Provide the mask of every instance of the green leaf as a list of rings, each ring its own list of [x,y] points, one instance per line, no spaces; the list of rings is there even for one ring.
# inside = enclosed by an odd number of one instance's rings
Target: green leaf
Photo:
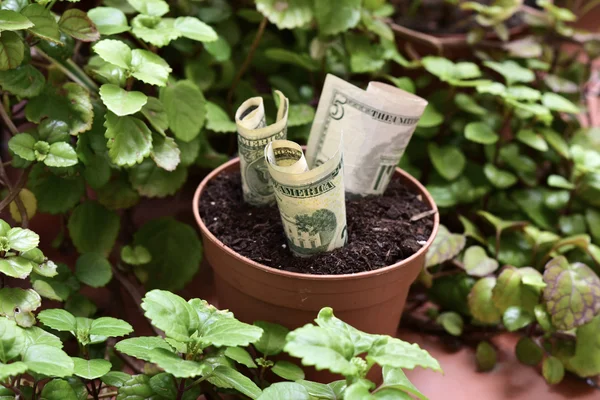
[[[281,325],[262,321],[256,321],[254,324],[263,330],[262,335],[258,341],[254,343],[254,347],[261,353],[266,356],[278,355],[284,348],[289,330]]]
[[[54,214],[64,213],[74,208],[79,202],[85,191],[85,184],[83,178],[79,176],[62,178],[45,169],[42,164],[38,164],[33,168],[28,180],[29,187],[36,197],[39,211]]]
[[[150,361],[149,355],[151,350],[159,348],[164,349],[168,351],[172,351],[172,349],[162,337],[136,337],[123,340],[117,343],[115,347],[120,352],[145,361]]]
[[[567,159],[571,158],[569,147],[562,135],[555,131],[551,129],[542,129],[542,134],[550,146],[559,154],[563,157]]]
[[[113,387],[119,388],[123,386],[130,378],[131,380],[131,375],[123,372],[117,371],[111,371],[104,375],[100,378],[103,383],[108,386]]]
[[[140,230],[134,235],[134,245],[142,245],[150,251],[152,259],[143,269],[149,273],[149,279],[145,284],[151,288],[162,288],[170,290],[180,290],[194,276],[202,259],[202,244],[195,230],[189,225],[174,220],[170,218],[160,218],[151,221],[142,226]],[[178,265],[178,274],[172,274],[172,265]]]
[[[46,85],[43,92],[38,96],[30,99],[25,109],[25,113],[28,120],[32,122],[39,123],[45,118],[63,122],[68,128],[69,135],[76,135],[91,129],[94,114],[89,92],[83,87],[75,83],[69,82],[60,87],[56,88],[50,85]]]
[[[133,330],[132,326],[128,323],[122,320],[110,317],[102,317],[94,320],[91,324],[90,334],[92,335],[114,337],[124,336],[134,331]]]
[[[76,277],[83,283],[96,288],[105,286],[112,279],[112,272],[110,263],[102,254],[96,253],[84,253],[77,260],[75,272]]]
[[[384,57],[384,49],[379,46],[375,46],[368,37],[369,36],[351,33],[345,33],[345,41],[347,50],[350,56],[350,68],[353,73],[363,73],[374,72],[382,69],[386,61]],[[317,61],[310,59],[315,63]]]
[[[277,361],[272,368],[272,372],[278,376],[284,379],[291,381],[295,381],[304,379],[305,375],[303,370],[298,366],[290,362],[284,361]]]
[[[140,162],[151,153],[152,145],[152,137],[151,132],[143,121],[137,118],[129,116],[119,117],[109,111],[106,115],[105,125],[106,129],[105,137],[108,139],[107,146],[110,149],[108,153],[112,161],[119,166],[132,166]]]
[[[17,68],[20,65],[24,58],[25,47],[19,35],[13,32],[5,31],[0,33],[0,71],[4,71]]]
[[[150,386],[155,393],[166,399],[173,399],[177,397],[178,391],[176,386],[176,382],[174,378],[171,374],[165,373],[159,373],[151,378],[149,382]]]
[[[338,336],[348,338],[353,344],[353,350],[352,355],[357,356],[365,352],[372,347],[374,341],[380,338],[376,335],[368,334],[358,330],[350,325],[339,319],[333,314],[333,310],[329,307],[324,307],[319,312],[318,317],[314,320],[320,327],[324,328],[333,333],[337,334]]]
[[[150,377],[142,374],[143,375],[138,375],[132,376],[119,387],[117,399],[120,400],[153,400],[158,397],[149,384]]]
[[[14,321],[21,327],[29,327],[35,324],[35,317],[32,311],[34,311],[41,306],[41,296],[32,289],[10,288],[6,287],[1,289],[0,290],[0,316],[5,316]]]
[[[578,375],[582,377],[588,377],[600,374],[600,346],[598,342],[598,333],[600,329],[600,317],[596,317],[590,322],[578,328],[576,332],[577,337],[575,351],[574,355],[568,360],[568,367]]]
[[[518,178],[512,173],[508,171],[502,170],[490,163],[486,163],[483,170],[486,177],[494,186],[500,189],[505,189],[512,186],[518,182]]]
[[[218,387],[223,388],[231,388],[236,390],[244,395],[254,399],[258,398],[262,392],[258,386],[253,381],[234,369],[223,365],[219,365],[213,370],[208,379],[209,382]]]
[[[162,348],[158,348],[150,351],[149,353],[150,361],[157,364],[159,366],[166,372],[173,374],[175,377],[184,378],[206,375],[211,368],[205,364],[183,359],[171,351],[168,351]]]
[[[53,379],[46,384],[43,388],[41,394],[41,400],[79,400],[73,388],[67,381],[59,379]]]
[[[9,245],[11,249],[21,252],[26,252],[33,249],[37,247],[39,243],[39,235],[32,231],[28,229],[24,229],[19,227],[16,227],[9,230],[6,236]]]
[[[133,114],[141,110],[143,106],[147,103],[148,98],[144,93],[137,91],[127,91],[113,84],[105,84],[100,87],[100,96],[103,102],[110,111],[119,116],[123,116]]]
[[[1,272],[8,276],[19,279],[24,279],[30,274],[33,269],[34,264],[25,258],[18,256],[12,256],[4,259],[0,259],[0,272]]]
[[[483,341],[478,344],[476,351],[476,359],[479,371],[486,372],[491,371],[495,366],[497,362],[497,353],[494,347],[488,342]]]
[[[127,0],[130,5],[137,11],[142,14],[160,17],[169,12],[169,6],[167,2],[163,0]]]
[[[85,379],[91,380],[99,378],[109,372],[112,366],[110,362],[103,359],[94,359],[88,360],[76,357],[72,357],[74,364],[74,374]]]
[[[66,377],[73,374],[74,364],[73,360],[62,350],[48,345],[34,345],[27,348],[22,355],[22,360],[27,366],[30,371],[48,376],[61,377]]]
[[[178,139],[188,142],[198,136],[204,124],[206,113],[206,102],[202,93],[191,81],[184,80],[177,83],[162,90],[160,94],[160,99],[164,105],[168,118],[170,128]]]
[[[589,227],[590,232],[595,242],[600,242],[600,211],[592,208],[587,208],[585,212],[585,218],[587,223]]]
[[[34,137],[27,133],[18,133],[18,134],[10,138],[8,142],[8,146],[11,151],[20,157],[26,160],[30,161],[34,161],[36,158],[34,148],[36,141]]]
[[[147,197],[163,197],[174,194],[180,189],[187,179],[187,167],[179,166],[173,171],[168,171],[158,166],[153,160],[147,159],[137,166],[131,169],[129,173],[129,178],[132,185],[137,191],[140,194]]]
[[[115,213],[92,201],[87,201],[77,206],[70,217],[68,223],[68,230],[73,243],[80,253],[95,252],[105,254],[109,253],[115,243],[119,231],[120,223],[119,216]]]
[[[88,160],[83,171],[83,175],[87,183],[94,189],[99,189],[105,186],[109,182],[111,175],[111,169],[110,165],[104,157],[94,156]]]
[[[518,342],[516,348],[516,354],[519,361],[523,364],[533,366],[538,364],[542,361],[544,350],[536,344],[534,340],[528,337],[522,337]]]
[[[464,235],[450,233],[446,227],[440,224],[436,237],[426,255],[426,268],[440,264],[453,258],[459,254],[465,246],[466,240]]]
[[[22,98],[27,98],[34,97],[40,94],[43,89],[45,82],[45,77],[39,70],[30,64],[22,65],[14,69],[11,69],[7,71],[2,71],[0,58],[0,87],[4,90]]]
[[[333,1],[316,2],[314,11],[317,22],[319,26],[320,33],[323,35],[334,35],[355,27],[360,20],[361,14],[361,0],[331,0]]]
[[[26,29],[34,26],[34,24],[26,17],[17,12],[10,10],[0,10],[0,31],[12,31]]]
[[[527,326],[534,321],[534,315],[518,306],[511,306],[504,311],[503,318],[503,323],[509,332],[513,332],[518,330]]]
[[[224,132],[236,132],[236,127],[235,122],[232,121],[224,110],[216,104],[212,102],[206,102],[206,128],[212,131],[221,133]],[[313,112],[314,117],[314,110],[310,107]],[[301,113],[300,115],[305,115]],[[288,123],[289,126],[289,120]]]
[[[539,151],[544,152],[548,150],[548,145],[546,141],[540,136],[542,135],[536,134],[533,130],[527,129],[522,129],[518,131],[516,136],[518,140],[527,145]]]
[[[38,319],[45,325],[55,330],[60,331],[75,332],[77,328],[77,323],[75,318],[72,314],[65,310],[61,309],[49,309],[41,311],[38,315]]]
[[[543,279],[547,285],[544,291],[544,298],[548,310],[552,317],[552,322],[555,327],[561,330],[568,330],[589,323],[594,317],[600,313],[600,278],[589,267],[582,263],[576,263],[570,264],[565,257],[561,256],[553,259],[546,264]]]
[[[547,383],[552,385],[560,383],[563,380],[565,371],[563,364],[558,358],[551,356],[544,359],[542,367],[542,374]]]
[[[554,111],[567,113],[578,114],[580,111],[579,107],[573,103],[569,100],[555,93],[549,92],[545,92],[542,97],[542,104],[549,109]]]
[[[435,168],[441,176],[450,181],[455,179],[460,176],[466,165],[466,159],[460,148],[453,146],[443,146],[441,147],[434,143],[430,143],[428,147],[428,152],[430,160]]]
[[[174,171],[180,163],[180,151],[174,139],[170,137],[163,136],[159,134],[153,133],[153,148],[151,154],[152,160],[161,168],[167,171]]]
[[[94,302],[87,297],[79,293],[75,293],[69,297],[65,304],[65,309],[77,317],[83,317],[87,318],[92,316],[97,312],[97,308]]]
[[[492,300],[493,290],[496,284],[496,277],[487,277],[477,281],[471,290],[468,296],[468,302],[469,310],[474,318],[478,321],[487,324],[495,324],[499,322],[501,317],[500,313],[496,308]]]
[[[303,386],[311,397],[309,398],[323,399],[327,399],[336,400],[341,398],[336,395],[336,393],[330,385],[314,382],[304,380],[300,380],[295,383]],[[426,400],[425,398],[421,400]]]
[[[405,392],[422,400],[427,400],[427,397],[424,395],[413,385],[400,368],[392,368],[387,366],[383,368],[383,384],[380,386],[380,390],[387,389],[392,389],[399,390]]]
[[[461,315],[455,312],[450,311],[448,312],[444,312],[439,315],[436,320],[438,324],[442,325],[447,332],[454,336],[459,336],[462,334],[463,328],[464,323]]]
[[[529,311],[533,311],[533,307],[538,303],[539,291],[528,285],[522,284],[523,273],[521,269],[510,266],[504,268],[498,277],[497,283],[493,290],[493,294],[492,299],[497,309],[503,314],[510,306],[519,306]]]
[[[411,344],[396,338],[384,337],[378,340],[368,352],[367,359],[373,361],[382,366],[387,366],[395,368],[413,369],[417,366],[424,368],[428,368],[438,372],[442,372],[440,365],[427,351],[422,349],[416,344]]]
[[[132,62],[132,50],[128,45],[121,41],[117,40],[106,39],[98,42],[93,46],[93,50],[105,61],[125,69],[129,69]]]
[[[232,50],[230,44],[224,37],[220,36],[214,41],[204,43],[204,47],[208,53],[212,55],[217,62],[223,62],[227,61],[231,58],[231,54]]]
[[[34,27],[27,29],[32,33],[40,38],[54,42],[61,45],[59,26],[55,19],[54,15],[47,9],[41,5],[37,4],[31,4],[21,9],[21,14],[29,19],[34,25]]]
[[[133,19],[131,23],[132,27],[132,32],[136,37],[157,47],[163,47],[167,45],[172,41],[180,37],[181,33],[175,29],[174,24],[175,20],[171,18],[161,18],[159,17],[140,14]]]
[[[225,356],[249,368],[258,368],[252,357],[244,348],[240,347],[227,347],[224,352]]]
[[[496,260],[487,256],[487,253],[483,247],[479,246],[471,246],[465,251],[463,263],[465,269],[469,275],[481,277],[488,275],[497,270],[499,265]]]
[[[309,393],[305,387],[298,383],[290,382],[280,382],[272,385],[265,389],[262,393],[257,399],[260,400],[280,400],[284,399],[289,400],[311,400]]]
[[[202,42],[212,42],[217,40],[218,36],[214,29],[197,18],[187,16],[189,17],[179,17],[175,19],[174,28],[183,36],[190,39]]]
[[[534,81],[535,75],[532,71],[527,68],[522,67],[514,61],[510,60],[506,60],[501,63],[492,61],[485,61],[484,65],[502,75],[506,80],[509,85],[520,82],[528,83]]]
[[[6,363],[19,356],[25,347],[25,337],[22,329],[13,321],[6,318],[0,318],[0,360],[2,363]]]
[[[288,123],[288,127],[291,127],[305,125],[312,122],[315,116],[315,111],[313,107],[309,105],[305,104],[291,104],[289,107]]]
[[[424,112],[417,124],[418,127],[425,128],[435,127],[440,125],[443,123],[444,119],[443,115],[438,111],[432,103],[428,103],[426,107]]]
[[[168,121],[168,117],[160,100],[155,97],[149,97],[146,104],[142,107],[141,111],[144,116],[147,119],[151,126],[159,132],[162,133],[167,130],[169,126]]]
[[[270,48],[264,51],[265,56],[270,60],[284,64],[289,64],[294,65],[309,71],[317,71],[319,67],[318,68],[318,63],[307,54],[294,52],[283,48]]]
[[[86,42],[90,42],[98,40],[100,37],[100,33],[92,21],[84,11],[77,9],[69,9],[63,13],[58,23],[60,30],[76,39]]]
[[[574,184],[570,182],[565,178],[563,176],[557,175],[552,175],[548,176],[547,184],[552,187],[564,189],[571,190],[575,188]]]
[[[44,164],[51,167],[67,167],[75,165],[78,163],[78,158],[74,148],[70,144],[63,142],[58,142],[50,145],[48,154],[44,160]]]
[[[96,7],[88,11],[87,15],[93,22],[97,28],[98,32],[103,35],[112,35],[128,31],[130,30],[126,16],[123,12],[117,8],[109,7]]]
[[[145,312],[145,316],[151,320],[153,325],[164,331],[167,336],[177,340],[185,342],[190,340],[190,336],[197,330],[199,323],[198,315],[190,304],[180,297],[172,293],[161,290],[152,290],[146,294],[141,305]]]
[[[152,258],[150,253],[145,247],[140,245],[141,246],[124,246],[121,250],[121,259],[126,263],[132,265],[141,265],[146,264],[150,262]]]
[[[170,72],[172,71],[171,68],[165,60],[159,56],[149,51],[145,50],[136,49],[131,52],[131,75],[136,78],[146,83],[153,85],[162,86],[166,85]]]
[[[107,208],[114,210],[130,208],[138,204],[140,197],[139,195],[124,178],[126,177],[120,177],[122,178],[110,182],[97,191],[98,197],[98,201]]]
[[[280,29],[291,29],[307,25],[313,18],[313,2],[310,0],[289,0],[282,6],[278,0],[256,0],[256,9],[261,13]]]
[[[493,144],[497,142],[500,137],[494,132],[490,126],[485,123],[481,122],[472,122],[466,125],[464,133],[467,139],[477,143],[484,144]]]
[[[0,380],[4,380],[10,377],[17,376],[26,372],[28,368],[24,363],[19,361],[9,364],[4,364],[0,363]],[[6,396],[2,391],[3,386],[0,390],[0,400],[13,400],[16,398],[11,394],[14,392],[10,391],[8,392],[12,395]]]

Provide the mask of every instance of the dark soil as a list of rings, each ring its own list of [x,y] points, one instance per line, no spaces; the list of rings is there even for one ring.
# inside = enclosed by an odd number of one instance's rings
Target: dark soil
[[[253,207],[243,201],[240,176],[239,172],[220,174],[208,184],[201,198],[200,213],[203,220],[210,231],[226,245],[238,253],[261,264],[286,271],[320,275],[327,274],[347,274],[373,270],[393,264],[410,256],[420,249],[430,236],[433,225],[433,215],[428,215],[411,223],[410,218],[429,210],[429,206],[421,200],[417,194],[409,191],[398,179],[392,180],[383,196],[376,196],[346,201],[346,209],[349,240],[347,245],[334,251],[307,258],[295,257],[288,248],[277,206],[261,207]]]

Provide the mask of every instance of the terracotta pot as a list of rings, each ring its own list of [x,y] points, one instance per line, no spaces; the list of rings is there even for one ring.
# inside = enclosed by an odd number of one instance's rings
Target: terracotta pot
[[[193,211],[202,235],[206,259],[213,269],[219,307],[229,309],[241,320],[247,322],[262,320],[278,323],[292,329],[299,327],[314,320],[321,307],[330,306],[339,318],[366,332],[392,335],[396,333],[409,288],[424,266],[425,255],[435,236],[439,223],[439,216],[436,212],[432,236],[419,251],[407,259],[393,265],[373,271],[342,275],[312,275],[288,272],[267,267],[240,255],[226,246],[209,231],[200,217],[199,205],[202,194],[208,182],[224,171],[235,171],[239,169],[239,159],[234,159],[216,169],[206,177],[198,187],[193,200]],[[432,197],[418,181],[400,169],[396,169],[396,173],[410,187],[422,195],[424,201],[433,209],[437,209]]]

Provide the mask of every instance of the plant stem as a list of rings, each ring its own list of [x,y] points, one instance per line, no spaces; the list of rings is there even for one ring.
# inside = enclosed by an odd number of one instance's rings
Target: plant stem
[[[250,64],[253,58],[255,52],[260,42],[263,35],[268,21],[266,17],[264,17],[261,22],[258,29],[253,42],[244,62],[238,71],[238,72],[234,78],[233,82],[227,96],[227,102],[229,110],[229,114],[231,115],[232,109],[232,100],[234,92],[239,82],[243,76]]]
[[[115,391],[113,392],[109,392],[101,394],[98,397],[98,399],[110,398],[111,397],[119,395],[117,394],[119,393]]]
[[[87,84],[83,81],[71,71],[59,62],[53,58],[48,55],[37,46],[35,49],[37,53],[48,61],[56,67],[74,82],[87,89],[91,94],[95,94],[98,89],[97,85],[90,81],[92,85]]]
[[[71,59],[68,59],[66,62],[68,65],[70,67],[77,71],[77,72],[80,76],[80,78],[84,80],[88,85],[96,91],[100,89],[99,88],[97,84]],[[81,43],[83,42],[78,42]]]
[[[29,222],[26,209],[19,195],[21,189],[17,189],[17,194],[14,200],[16,204],[21,217],[21,224],[23,228],[27,228]],[[9,192],[13,192],[14,190],[11,183],[9,178],[4,168],[4,163],[3,165],[2,160],[0,157],[0,178],[8,188]]]
[[[29,171],[30,170],[25,170],[21,175],[15,186],[13,190],[10,191],[9,195],[0,202],[0,212],[14,200],[18,195],[20,191],[25,185]]]
[[[0,115],[8,128],[10,132],[13,136],[19,133],[18,129],[17,128],[12,121],[8,114],[6,109],[2,106],[1,108],[0,106]]]
[[[181,400],[185,391],[185,383],[186,379],[185,378],[181,378],[181,380],[179,384],[178,391],[177,400]]]
[[[90,382],[92,393],[92,395],[95,400],[98,400],[98,392],[96,386],[93,381]]]
[[[3,383],[0,383],[2,386],[10,390],[14,393],[21,398],[23,397],[21,390],[11,385]]]

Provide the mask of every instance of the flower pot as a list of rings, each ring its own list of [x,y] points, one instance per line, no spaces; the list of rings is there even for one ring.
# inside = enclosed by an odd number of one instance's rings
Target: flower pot
[[[234,159],[216,169],[205,178],[197,188],[193,202],[193,211],[202,235],[206,259],[213,269],[219,307],[231,310],[240,320],[251,323],[258,320],[263,320],[278,323],[292,329],[313,321],[320,309],[326,306],[332,307],[338,317],[359,329],[371,333],[395,335],[410,286],[416,278],[424,265],[426,253],[434,238],[439,224],[439,215],[435,213],[432,234],[423,247],[410,257],[395,264],[377,270],[345,275],[312,275],[288,272],[262,265],[238,254],[218,240],[207,228],[200,216],[199,207],[201,196],[209,181],[224,172],[239,170],[239,159]],[[421,195],[423,199],[432,209],[437,209],[433,199],[419,182],[401,169],[396,169],[396,174],[410,187]]]

